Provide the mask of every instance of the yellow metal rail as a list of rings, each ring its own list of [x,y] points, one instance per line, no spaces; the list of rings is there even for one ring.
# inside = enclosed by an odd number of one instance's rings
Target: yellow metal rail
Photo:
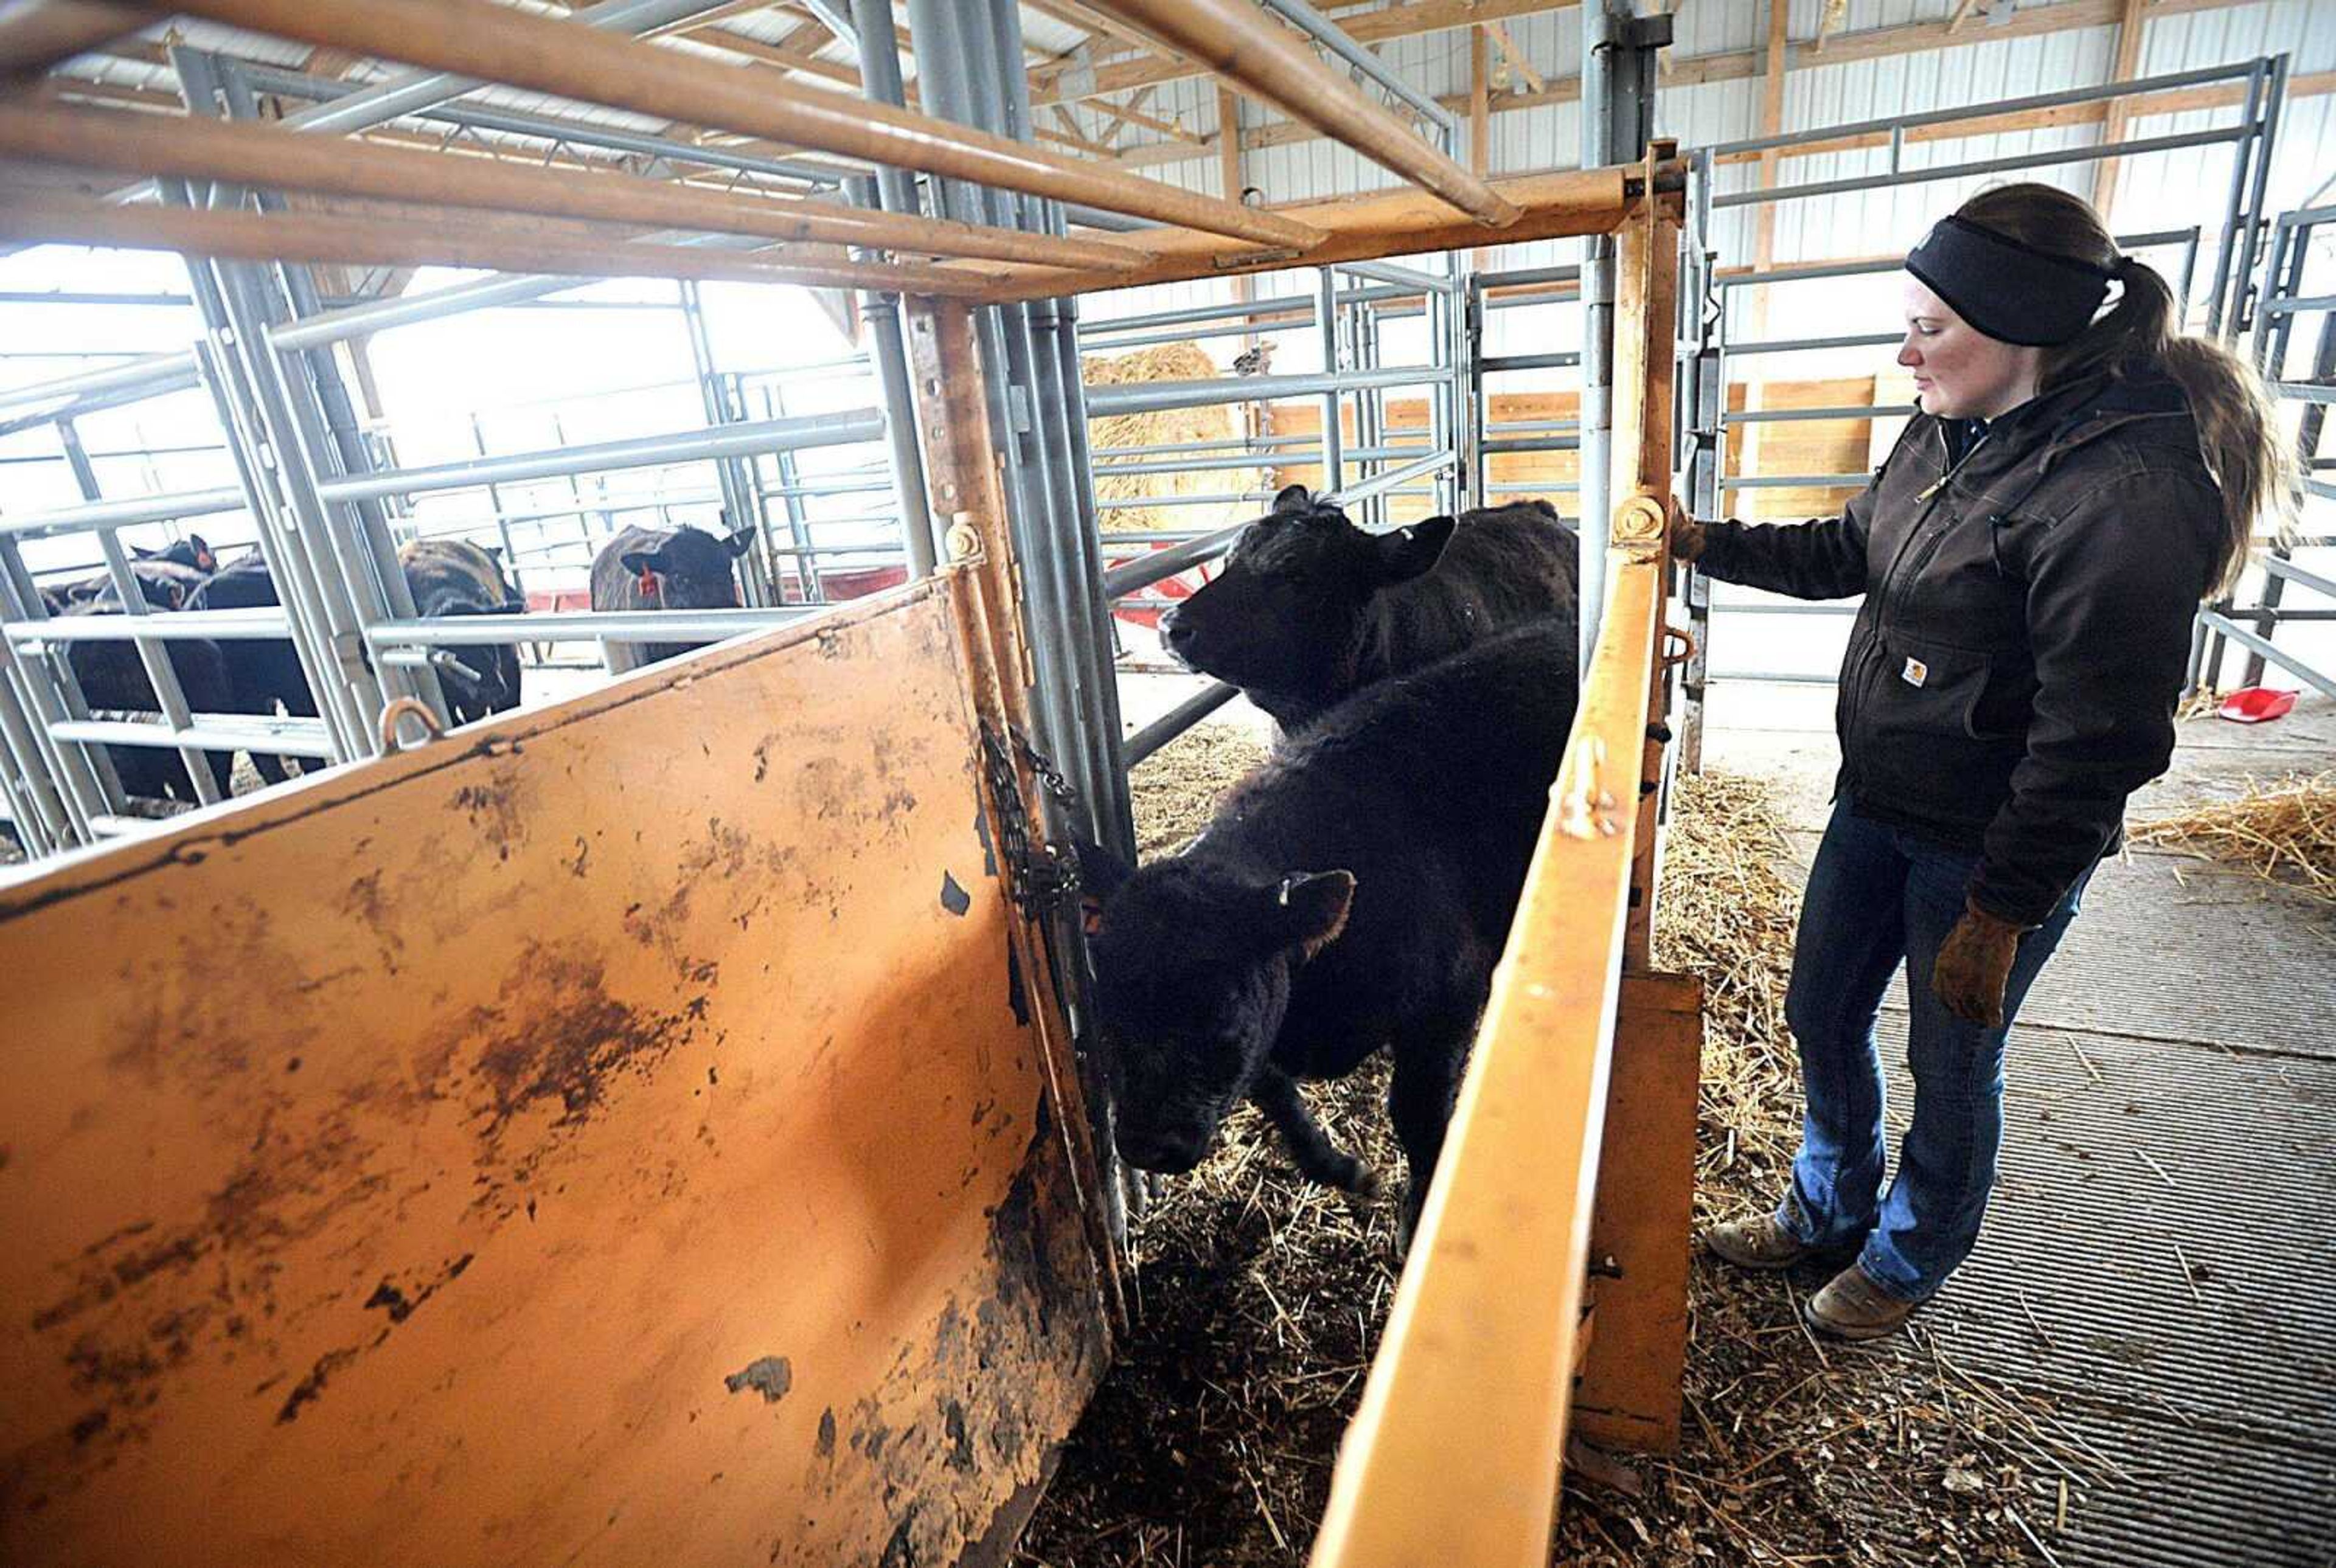
[[[1544,830],[1382,1346],[1345,1445],[1312,1561],[1315,1568],[1540,1568],[1545,1562],[1575,1381],[1586,1347],[1585,1286],[1624,968],[1625,935],[1653,814],[1640,808],[1660,749],[1649,744],[1668,562],[1663,543],[1676,226],[1664,203],[1648,200],[1621,229],[1616,366],[1616,514],[1602,630]],[[1665,1206],[1684,1257],[1684,1218],[1671,1193]]]

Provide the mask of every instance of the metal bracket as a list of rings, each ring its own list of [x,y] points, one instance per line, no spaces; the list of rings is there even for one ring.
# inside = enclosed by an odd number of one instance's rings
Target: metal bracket
[[[1651,560],[1660,550],[1666,536],[1667,520],[1663,507],[1650,496],[1640,494],[1630,497],[1615,509],[1609,538],[1611,548],[1638,560]]]

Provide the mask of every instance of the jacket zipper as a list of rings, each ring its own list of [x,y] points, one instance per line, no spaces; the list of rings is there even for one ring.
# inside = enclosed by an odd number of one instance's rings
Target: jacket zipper
[[[1877,592],[1873,629],[1843,737],[1845,755],[1851,750],[1850,741],[1856,735],[1876,674],[1883,665],[1883,636],[1890,610],[1890,596],[1906,558],[1946,486],[1980,451],[1993,433],[1991,427],[1958,459],[1943,465],[1940,476],[1917,495],[1922,507],[1893,557]]]
[[[1875,619],[1875,628],[1878,635],[1890,608],[1891,592],[1901,574],[1907,552],[1913,548],[1942,492],[1993,435],[1991,427],[1958,459],[1944,466],[1940,476],[1916,497],[1922,505],[1885,573]]]

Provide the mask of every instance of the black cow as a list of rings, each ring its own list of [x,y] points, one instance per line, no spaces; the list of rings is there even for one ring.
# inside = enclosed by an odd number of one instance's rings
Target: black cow
[[[297,650],[289,638],[246,639],[223,639],[220,646],[227,667],[229,697],[221,711],[273,717],[281,710],[291,716],[316,717],[319,713]],[[256,551],[227,564],[204,583],[188,602],[190,609],[225,609],[270,608],[280,604],[277,589],[261,556]],[[272,754],[252,753],[254,765],[268,784],[282,783],[290,775],[286,759]]]
[[[218,562],[210,547],[202,535],[192,533],[157,552],[133,548],[132,555],[141,560],[165,562],[192,569],[207,576],[218,570]]]
[[[740,602],[733,565],[751,545],[752,532],[743,530],[724,539],[686,524],[671,531],[628,527],[607,542],[595,556],[590,577],[590,603],[595,611],[737,608]],[[604,659],[611,674],[620,674],[710,645],[706,641],[670,643],[609,642],[604,644]]]
[[[184,609],[209,576],[202,569],[156,557],[141,556],[130,563],[131,573],[151,609],[171,610]],[[67,609],[81,606],[119,608],[120,598],[110,572],[102,572],[67,585],[55,596]]]
[[[75,641],[69,645],[69,662],[89,707],[96,715],[160,715],[160,702],[134,644],[129,641]],[[163,645],[190,714],[233,712],[229,669],[219,644],[208,639],[174,639]],[[113,745],[106,748],[125,794],[132,796],[193,803],[200,798],[181,756],[173,749]],[[228,794],[232,755],[211,750],[203,754],[220,795]],[[66,618],[120,614],[119,604],[87,603],[66,607]]]
[[[422,540],[403,546],[397,555],[419,614],[425,618],[524,613],[525,602],[505,579],[493,553],[462,541]],[[516,645],[464,646],[453,649],[458,668],[438,667],[453,721],[462,725],[518,706],[521,700],[521,669]]]
[[[1577,659],[1573,615],[1563,611],[1508,629],[1436,665],[1373,685],[1319,717],[1229,794],[1208,829],[1179,855],[1131,872],[1096,853],[1085,855],[1096,1006],[1117,1118],[1116,1146],[1133,1165],[1170,1174],[1191,1170],[1206,1154],[1219,1122],[1244,1096],[1258,1102],[1309,1178],[1354,1191],[1368,1183],[1361,1164],[1332,1146],[1302,1108],[1296,1080],[1343,1076],[1385,1045],[1394,1051],[1389,1111],[1411,1173],[1397,1235],[1406,1243],[1437,1158],[1453,1096],[1520,893],[1573,715]]]
[[[1435,518],[1377,535],[1358,529],[1340,509],[1294,485],[1280,492],[1272,511],[1243,530],[1215,579],[1164,614],[1158,625],[1167,649],[1188,667],[1234,685],[1288,732],[1302,727],[1332,705],[1373,681],[1434,662],[1519,620],[1576,606],[1578,563],[1576,537],[1547,502],[1536,501]]]

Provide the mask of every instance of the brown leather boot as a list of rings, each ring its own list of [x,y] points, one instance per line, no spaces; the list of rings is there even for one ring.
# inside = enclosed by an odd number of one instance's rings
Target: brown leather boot
[[[1831,1338],[1854,1341],[1870,1340],[1893,1333],[1902,1327],[1919,1303],[1904,1300],[1890,1294],[1856,1263],[1850,1264],[1807,1300],[1804,1316],[1812,1329]]]
[[[1815,1254],[1817,1250],[1796,1239],[1783,1227],[1773,1213],[1763,1213],[1712,1227],[1703,1237],[1707,1249],[1724,1261],[1742,1268],[1764,1271],[1785,1270]]]

